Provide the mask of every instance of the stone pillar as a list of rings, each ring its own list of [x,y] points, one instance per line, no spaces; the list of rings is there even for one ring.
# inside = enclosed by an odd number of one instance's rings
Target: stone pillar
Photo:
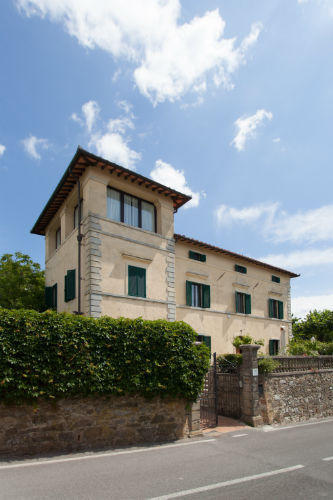
[[[263,424],[263,420],[260,413],[258,381],[258,365],[257,352],[261,346],[257,345],[241,345],[240,349],[243,358],[240,369],[241,391],[240,397],[241,409],[241,420],[250,425],[255,427]]]
[[[194,403],[189,403],[186,410],[186,416],[188,427],[188,435],[189,437],[202,435],[202,430],[200,426],[200,400],[198,400]]]

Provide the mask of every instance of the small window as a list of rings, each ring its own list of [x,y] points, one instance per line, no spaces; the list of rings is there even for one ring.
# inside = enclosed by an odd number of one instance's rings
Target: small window
[[[247,274],[247,268],[243,266],[236,264],[235,265],[235,271],[243,274]]]
[[[68,270],[66,275],[64,278],[64,298],[65,302],[69,302],[75,298],[76,279],[75,278],[75,269],[73,270]]]
[[[246,314],[251,314],[251,295],[236,291],[235,293],[236,305],[236,312]]]
[[[190,250],[189,253],[189,258],[195,260],[203,262],[206,262],[206,256],[207,255],[196,252]]]
[[[199,335],[197,337],[197,341],[203,343],[208,347],[210,352],[211,352],[211,336]]]
[[[57,284],[53,284],[55,285],[49,287],[45,287],[45,303],[47,308],[53,309],[57,310]]]
[[[280,277],[273,275],[272,274],[272,278],[271,276],[273,282],[280,283]]]
[[[74,218],[73,216],[74,222],[74,229],[78,227],[79,215],[79,205],[76,205],[74,209]],[[82,201],[81,199],[80,206],[81,210],[80,217],[80,223],[82,220]]]
[[[210,286],[208,285],[186,281],[186,304],[189,306],[195,307],[210,308]]]
[[[268,303],[269,309],[269,316],[270,318],[283,319],[283,315],[284,317],[283,311],[284,307],[283,302],[275,299],[269,299]]]
[[[280,343],[278,339],[270,339],[269,342],[269,355],[272,356],[277,356],[279,352],[279,343]]]
[[[141,297],[146,298],[146,269],[133,266],[128,266],[128,296]]]
[[[55,235],[56,249],[58,249],[61,245],[61,228],[59,227],[56,231]]]

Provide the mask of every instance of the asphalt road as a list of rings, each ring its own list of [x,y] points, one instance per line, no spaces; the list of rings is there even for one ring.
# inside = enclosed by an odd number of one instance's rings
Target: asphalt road
[[[188,440],[166,445],[105,452],[52,457],[45,459],[14,462],[0,462],[0,499],[67,499],[166,499],[170,498],[246,500],[273,499],[310,499],[333,498],[333,418],[317,423],[259,430],[248,428],[217,436],[213,432],[198,440]]]

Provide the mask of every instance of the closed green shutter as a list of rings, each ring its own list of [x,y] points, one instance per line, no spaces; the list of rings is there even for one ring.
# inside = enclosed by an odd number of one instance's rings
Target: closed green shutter
[[[245,314],[251,314],[251,295],[247,294],[245,294]]]
[[[203,283],[202,288],[202,294],[203,300],[202,307],[205,308],[210,308],[210,286],[208,285],[204,285]]]
[[[269,355],[272,356],[275,354],[275,344],[274,340],[270,339],[272,340],[269,340]]]
[[[52,308],[53,306],[53,287],[45,287],[45,303],[47,308]]]
[[[192,306],[192,282],[188,281],[186,281],[186,305],[191,306]]]
[[[69,302],[75,298],[75,292],[76,286],[75,273],[76,275],[75,269],[73,270],[68,270],[67,273],[64,278],[64,292],[65,302]]]
[[[206,255],[204,254],[200,254],[200,261],[202,262],[206,262]]]
[[[146,298],[146,268],[140,268],[133,266],[128,266],[128,295],[137,297],[141,297]]]
[[[278,317],[279,319],[283,319],[283,303],[282,301],[278,301]]]
[[[52,288],[52,306],[56,311],[57,309],[57,284],[54,284]]]
[[[236,312],[240,312],[240,293],[236,291],[235,294],[235,302]]]
[[[211,336],[203,336],[203,340],[204,344],[208,347],[210,352],[211,352]]]
[[[268,300],[269,310],[269,317],[272,318],[274,317],[274,311],[273,300],[275,299],[270,299]]]

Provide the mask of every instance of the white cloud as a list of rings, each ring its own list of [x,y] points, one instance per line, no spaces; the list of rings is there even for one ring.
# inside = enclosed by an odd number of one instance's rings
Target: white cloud
[[[301,268],[309,266],[315,266],[322,265],[333,264],[333,247],[329,248],[323,249],[309,249],[296,251],[285,254],[270,254],[258,259],[260,260],[278,267],[287,268]]]
[[[256,221],[263,217],[267,218],[271,220],[274,216],[278,208],[278,203],[264,203],[239,209],[235,208],[222,204],[216,209],[215,214],[218,224],[222,226],[223,225],[225,226],[230,225],[234,222],[247,223]]]
[[[263,124],[265,120],[272,120],[273,114],[270,112],[263,109],[259,109],[254,115],[241,117],[236,120],[235,123],[237,130],[236,136],[234,138],[231,143],[238,151],[244,150],[247,140],[255,137],[257,128]]]
[[[314,309],[321,310],[328,309],[333,310],[333,293],[331,294],[321,295],[307,296],[303,296],[292,298],[291,305],[293,315],[297,317],[304,317],[309,312]]]
[[[280,208],[278,203],[268,203],[245,207],[238,209],[224,205],[220,205],[215,211],[217,222],[220,226],[225,226],[229,225],[234,221],[241,223],[256,223],[256,227],[260,228],[266,237],[276,242],[288,242],[299,243],[304,242],[311,243],[319,241],[333,240],[333,205],[328,205],[315,209],[300,211],[294,214],[289,214]]]
[[[274,138],[273,141],[275,143],[279,143],[281,141],[280,137],[276,137],[278,138]]]
[[[236,38],[224,38],[225,22],[217,9],[193,18],[188,22],[181,24],[181,5],[179,0],[96,0],[92,2],[88,0],[15,0],[21,12],[29,17],[35,15],[43,18],[48,17],[54,22],[61,23],[70,35],[76,38],[81,45],[90,49],[99,48],[109,53],[115,58],[128,60],[134,67],[134,80],[141,93],[150,99],[154,105],[166,100],[174,101],[189,91],[197,92],[197,88],[211,79],[217,87],[221,85],[232,89],[231,76],[246,60],[247,52],[257,41],[262,28],[261,23],[254,23],[248,35],[236,47]],[[117,71],[113,77],[116,81],[118,77]]]
[[[0,157],[3,156],[4,152],[5,152],[6,148],[4,145],[0,144]]]
[[[100,109],[96,101],[89,101],[85,103],[84,103],[82,107],[82,112],[84,116],[86,126],[89,133],[92,131],[93,126],[94,126],[100,112]]]
[[[22,143],[24,147],[25,152],[34,159],[39,160],[41,159],[41,155],[40,150],[45,150],[49,148],[49,143],[47,139],[42,138],[38,138],[35,136],[30,135],[30,136],[22,140]]]
[[[108,133],[99,135],[95,135],[91,138],[90,145],[92,145],[96,148],[98,155],[127,168],[134,169],[136,162],[141,159],[141,154],[131,149],[128,145],[128,140],[118,133]]]
[[[150,177],[157,182],[172,188],[187,195],[192,196],[192,200],[191,200],[183,206],[185,208],[198,207],[200,200],[200,198],[205,197],[205,193],[201,192],[196,192],[192,191],[188,184],[183,170],[179,170],[175,168],[171,165],[159,159],[155,163],[155,167],[150,173]]]

